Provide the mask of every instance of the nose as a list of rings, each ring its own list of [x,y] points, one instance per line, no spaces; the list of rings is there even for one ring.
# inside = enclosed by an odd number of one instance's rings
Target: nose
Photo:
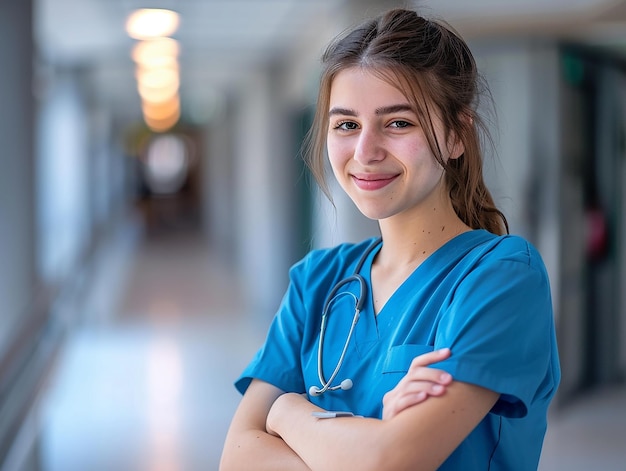
[[[379,133],[376,129],[363,127],[359,135],[354,152],[353,158],[360,163],[364,165],[383,160],[385,156],[385,151],[383,145],[383,140]]]

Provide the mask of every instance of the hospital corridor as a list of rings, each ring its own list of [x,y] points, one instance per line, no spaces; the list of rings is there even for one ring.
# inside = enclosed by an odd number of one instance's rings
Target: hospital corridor
[[[552,302],[561,370],[561,382],[552,402],[539,471],[626,471],[626,0],[507,1],[303,0],[22,0],[0,3],[0,415],[0,471],[217,471],[226,432],[240,397],[233,384],[263,342],[289,282],[289,268],[311,250],[379,235],[377,223],[364,217],[332,181],[332,203],[320,192],[302,158],[307,133],[313,122],[324,46],[338,33],[368,17],[393,7],[407,6],[446,20],[464,36],[489,87],[477,107],[493,140],[485,139],[484,182],[508,220],[511,233],[522,236],[541,252],[552,290],[543,282],[545,306]]]
[[[39,467],[23,468],[44,471],[186,471],[217,470],[221,448],[230,418],[240,398],[232,383],[262,342],[267,324],[251,321],[252,313],[243,310],[240,300],[240,282],[232,271],[196,232],[173,233],[150,236],[130,220],[129,226],[111,240],[111,244],[99,259],[98,267],[79,302],[82,319],[68,338],[30,420],[37,429],[34,457]],[[550,421],[539,471],[623,470],[626,462],[624,412],[626,408],[626,387],[601,389],[560,410],[555,410]]]
[[[102,257],[101,265],[80,303],[82,320],[63,347],[34,419],[40,421],[41,431],[37,440],[37,452],[42,470],[216,470],[226,429],[239,398],[232,385],[236,373],[252,355],[262,339],[265,325],[255,325],[240,304],[240,287],[232,271],[218,255],[210,252],[197,233],[184,233],[147,237],[135,227],[118,239]]]

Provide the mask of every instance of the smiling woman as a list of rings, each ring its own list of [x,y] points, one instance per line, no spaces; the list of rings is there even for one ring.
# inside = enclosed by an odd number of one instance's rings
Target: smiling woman
[[[431,151],[424,133],[421,128],[415,107],[409,104],[401,90],[375,75],[359,67],[342,70],[334,79],[330,99],[330,118],[327,142],[329,159],[336,179],[364,215],[372,219],[385,219],[395,213],[406,211],[406,222],[429,216],[435,206],[440,217],[446,211],[453,215],[454,211],[446,194],[442,168]],[[448,139],[451,145],[443,147],[442,159],[446,162],[461,155],[463,147]],[[445,142],[441,133],[441,123],[437,122],[439,142]],[[452,224],[447,227],[448,232],[457,229]]]
[[[382,238],[313,251],[290,269],[290,284],[270,328],[267,340],[235,384],[243,396],[226,439],[220,469],[402,470],[529,471],[537,468],[546,426],[547,410],[560,378],[549,282],[540,254],[525,239],[508,235],[507,220],[494,203],[483,179],[477,105],[479,77],[474,58],[463,39],[446,24],[431,21],[410,10],[394,9],[356,28],[334,41],[324,53],[320,90],[308,148],[308,161],[323,190],[327,157],[336,180],[365,217],[377,220]]]

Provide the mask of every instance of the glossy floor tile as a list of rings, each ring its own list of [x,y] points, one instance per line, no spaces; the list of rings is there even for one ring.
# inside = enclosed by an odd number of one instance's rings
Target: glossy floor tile
[[[626,386],[621,385],[601,389],[591,392],[553,413],[549,425],[539,471],[558,471],[562,470],[575,471],[626,471]]]
[[[244,311],[239,302],[241,297],[230,269],[210,254],[201,238],[193,235],[177,235],[141,241],[137,248],[127,246],[125,253],[112,253],[103,265],[91,298],[85,305],[84,320],[74,329],[63,350],[54,376],[40,407],[42,428],[38,445],[42,471],[125,470],[149,471],[216,470],[228,423],[240,398],[231,383],[262,341],[265,328],[252,321],[254,313]]]

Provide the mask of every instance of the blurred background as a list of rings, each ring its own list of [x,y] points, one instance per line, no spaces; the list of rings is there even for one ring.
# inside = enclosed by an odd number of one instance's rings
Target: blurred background
[[[142,471],[216,470],[226,429],[239,398],[231,383],[258,348],[287,283],[287,269],[309,249],[370,236],[377,230],[337,193],[335,210],[320,196],[300,161],[299,148],[311,119],[322,50],[332,37],[363,19],[393,6],[419,7],[426,15],[445,18],[467,38],[491,87],[496,113],[490,116],[496,146],[485,162],[489,186],[509,220],[512,232],[529,238],[542,252],[551,277],[563,376],[552,410],[540,470],[626,470],[626,157],[626,2],[611,0],[408,1],[338,0],[6,0],[0,2],[0,356],[0,470],[5,471],[137,470]],[[134,13],[145,8],[174,11],[142,19]]]

